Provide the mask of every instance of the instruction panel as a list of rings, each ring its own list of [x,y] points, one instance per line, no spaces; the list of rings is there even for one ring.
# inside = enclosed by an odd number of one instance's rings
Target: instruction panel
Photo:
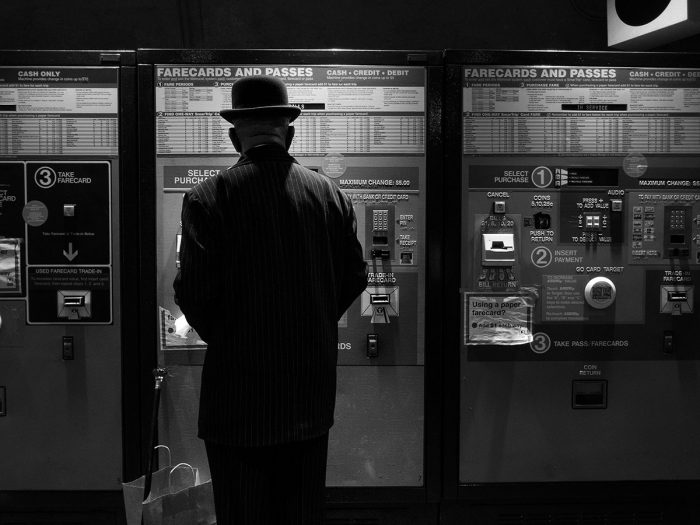
[[[191,330],[173,300],[172,283],[177,271],[182,193],[209,177],[221,176],[238,158],[228,138],[229,123],[219,116],[219,110],[231,107],[231,86],[242,77],[264,74],[280,77],[287,85],[290,103],[303,109],[300,116],[293,124],[297,131],[289,152],[303,165],[330,178],[352,198],[358,221],[358,233],[369,267],[368,288],[348,310],[339,323],[339,364],[423,364],[425,197],[426,72],[423,67],[375,66],[240,65],[225,64],[217,65],[155,65],[156,150],[159,285],[161,350],[205,348],[205,343]]]
[[[652,359],[692,345],[688,338],[697,313],[694,289],[700,270],[700,182],[696,174],[700,163],[700,70],[599,67],[464,66],[463,71],[462,269],[464,345],[469,345],[470,360],[527,360],[547,358],[556,360],[607,359]],[[532,306],[532,327],[516,320],[527,317],[514,299],[519,297]],[[526,344],[527,351],[502,348],[495,352],[494,346],[513,345],[515,340]],[[676,358],[692,358],[688,350],[675,353]],[[497,312],[495,316],[478,316],[476,311]],[[492,333],[483,328],[493,325],[499,329]]]
[[[27,304],[27,323],[32,324],[108,324],[112,322],[112,170],[118,162],[118,67],[33,67],[0,67],[0,298],[23,298]]]
[[[95,155],[116,156],[118,152],[118,107],[117,68],[106,68],[0,67],[0,155],[15,155],[19,156],[36,155]]]

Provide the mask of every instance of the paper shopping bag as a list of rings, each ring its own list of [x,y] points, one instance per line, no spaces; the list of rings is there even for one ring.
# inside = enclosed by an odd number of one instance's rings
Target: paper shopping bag
[[[142,476],[131,482],[122,484],[126,516],[127,521],[127,525],[140,525],[141,521],[145,484],[145,476]],[[151,494],[155,496],[159,496],[169,492],[169,475],[171,468],[171,456],[170,449],[164,445],[157,445],[155,449],[164,449],[167,453],[167,463],[152,475]]]
[[[202,483],[199,477],[199,471],[184,462],[171,469],[169,476],[169,492],[158,495],[152,494],[143,504],[143,525],[216,525],[213,493],[211,480]],[[185,476],[173,474],[178,470],[189,469]]]

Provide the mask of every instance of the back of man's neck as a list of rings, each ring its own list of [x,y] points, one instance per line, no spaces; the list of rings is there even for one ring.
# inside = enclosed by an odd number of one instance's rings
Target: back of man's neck
[[[280,151],[285,152],[287,151],[285,147],[275,142],[269,142],[267,143],[261,143],[250,147],[245,150],[244,155],[250,155],[262,150],[276,150]]]

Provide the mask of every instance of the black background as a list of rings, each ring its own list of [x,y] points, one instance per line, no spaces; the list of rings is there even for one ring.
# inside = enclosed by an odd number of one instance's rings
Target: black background
[[[3,15],[0,19],[0,49],[130,49],[141,48],[300,49],[338,48],[357,49],[439,49],[450,48],[602,50],[607,50],[606,0],[488,0],[446,0],[440,3],[417,0],[387,0],[380,2],[365,0],[338,0],[331,2],[319,0],[240,0],[236,2],[217,0],[65,0],[50,2],[43,0],[3,0]],[[666,51],[700,51],[700,34],[658,49]]]

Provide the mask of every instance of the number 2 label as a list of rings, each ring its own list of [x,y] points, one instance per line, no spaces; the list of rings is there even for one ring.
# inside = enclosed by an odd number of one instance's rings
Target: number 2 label
[[[553,258],[552,253],[547,247],[539,246],[534,248],[531,254],[531,260],[534,265],[539,268],[543,268],[547,267],[551,263]]]

